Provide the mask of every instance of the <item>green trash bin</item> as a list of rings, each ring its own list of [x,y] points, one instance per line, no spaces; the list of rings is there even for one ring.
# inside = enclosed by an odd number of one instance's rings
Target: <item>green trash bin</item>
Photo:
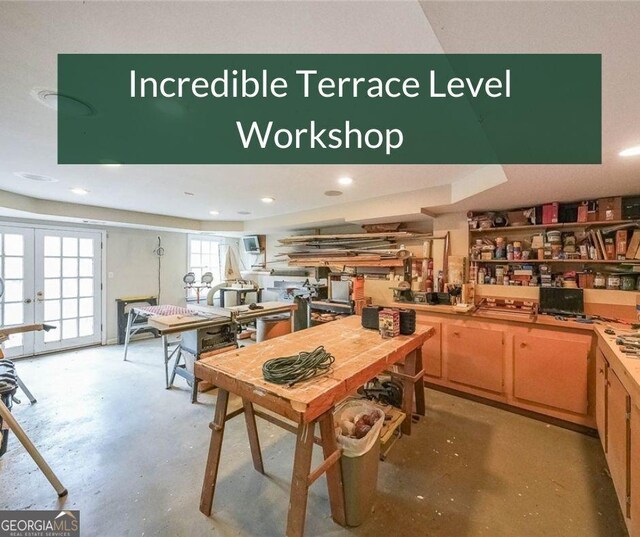
[[[372,448],[363,455],[355,457],[341,457],[341,463],[345,504],[346,525],[354,527],[361,525],[371,513],[377,490],[378,468],[380,452],[380,443],[376,441]]]
[[[376,495],[377,489],[378,468],[380,453],[380,443],[379,439],[382,426],[384,422],[384,412],[367,401],[353,400],[347,402],[337,409],[334,418],[337,428],[343,419],[353,420],[363,413],[370,413],[374,411],[379,412],[379,420],[364,438],[358,439],[344,435],[344,430],[337,438],[338,445],[342,448],[342,455],[340,459],[345,503],[346,524],[353,527],[361,525],[370,515]]]

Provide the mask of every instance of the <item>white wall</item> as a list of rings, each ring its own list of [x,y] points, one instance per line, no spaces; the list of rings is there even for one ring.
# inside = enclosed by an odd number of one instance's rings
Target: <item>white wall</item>
[[[115,343],[117,335],[117,316],[116,299],[121,297],[143,295],[158,295],[158,259],[154,253],[157,243],[157,237],[160,236],[165,253],[161,259],[160,304],[185,305],[185,292],[183,288],[182,278],[187,271],[187,233],[162,232],[124,228],[107,228],[106,261],[107,278],[105,282],[107,310],[106,317],[106,331],[108,343]]]

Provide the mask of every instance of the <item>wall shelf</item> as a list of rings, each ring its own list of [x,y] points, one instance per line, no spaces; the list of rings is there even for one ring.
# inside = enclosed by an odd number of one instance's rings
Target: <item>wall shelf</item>
[[[636,224],[640,224],[640,220],[634,219],[629,219],[625,220],[598,221],[586,222],[578,222],[547,224],[525,225],[514,226],[498,227],[479,229],[469,229],[470,234],[501,233],[522,232],[527,230],[540,231],[550,229],[567,229],[601,227],[615,226],[620,225],[627,224],[631,225]]]
[[[574,260],[561,259],[539,260],[536,259],[532,260],[516,260],[494,259],[489,260],[471,260],[472,263],[482,263],[517,265],[532,264],[556,264],[560,263],[573,264],[587,264],[591,265],[606,264],[631,265],[640,265],[640,260],[586,260],[582,259]]]
[[[329,259],[322,261],[313,261],[295,260],[289,261],[289,266],[296,267],[325,267],[336,266],[343,267],[341,266],[350,267],[404,267],[404,262],[400,259],[394,259],[374,261],[357,261],[355,258],[351,261],[333,261]]]

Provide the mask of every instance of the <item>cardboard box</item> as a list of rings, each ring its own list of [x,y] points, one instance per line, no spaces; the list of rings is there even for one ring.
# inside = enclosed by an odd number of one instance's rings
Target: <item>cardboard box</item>
[[[580,223],[584,223],[588,222],[588,215],[589,211],[588,202],[583,202],[578,205],[577,222]]]
[[[607,221],[622,220],[622,197],[612,197],[610,198],[602,198],[598,200],[598,205],[599,209],[598,214],[599,221]]]

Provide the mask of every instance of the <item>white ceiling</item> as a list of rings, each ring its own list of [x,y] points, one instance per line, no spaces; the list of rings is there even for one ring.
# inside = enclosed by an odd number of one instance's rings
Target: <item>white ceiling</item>
[[[640,2],[598,1],[559,2],[551,1],[521,2],[420,2],[438,39],[446,53],[602,53],[602,165],[516,165],[502,166],[508,182],[455,204],[438,208],[433,212],[514,207],[551,201],[572,201],[609,195],[640,194],[640,158],[621,158],[617,153],[627,147],[640,145]]]
[[[357,206],[360,214],[371,206],[371,219],[393,215],[392,204],[379,202],[398,193],[420,191],[421,195],[406,194],[404,202],[415,199],[413,214],[428,206],[432,212],[512,206],[538,202],[623,193],[638,193],[639,159],[624,160],[616,156],[621,148],[640,144],[640,102],[637,97],[640,81],[640,3],[558,2],[153,2],[0,2],[0,189],[37,198],[201,220],[252,220],[268,226],[269,221],[287,222],[282,215],[293,215],[288,223],[320,221],[323,211],[346,217]],[[35,101],[29,94],[34,87],[56,88],[56,53],[231,53],[250,52],[273,53],[434,53],[451,52],[603,52],[603,166],[507,166],[496,172],[495,187],[452,204],[437,193],[443,186],[459,183],[481,169],[473,166],[247,166],[60,166],[56,164],[56,113]],[[58,183],[42,184],[14,177],[19,170],[58,178]],[[338,188],[336,180],[346,174],[356,181],[351,187]],[[83,187],[91,192],[82,198],[69,192],[69,187]],[[339,188],[345,192],[340,198],[325,197],[323,191]],[[265,195],[277,198],[275,203],[267,206],[258,200]],[[208,215],[212,209],[221,211],[218,217]],[[250,216],[237,215],[238,211],[252,211]]]
[[[241,220],[270,217],[449,183],[469,167],[459,166],[226,166],[62,166],[56,164],[56,112],[40,104],[28,94],[33,87],[56,88],[56,54],[78,52],[215,53],[234,52],[284,53],[395,52],[442,52],[417,2],[386,3],[192,2],[82,2],[0,2],[0,50],[4,51],[0,61],[0,91],[4,98],[0,102],[0,188],[30,196],[197,219]],[[54,176],[59,182],[47,185],[14,177],[16,170]],[[344,188],[337,186],[337,178],[346,175],[353,177],[354,185]],[[68,190],[79,186],[91,192],[81,198]],[[340,188],[345,194],[338,198],[325,196],[323,192]],[[269,206],[262,203],[260,197],[273,196],[277,201]],[[211,217],[209,210],[220,210],[220,217]],[[251,216],[238,215],[238,211],[251,211]]]

